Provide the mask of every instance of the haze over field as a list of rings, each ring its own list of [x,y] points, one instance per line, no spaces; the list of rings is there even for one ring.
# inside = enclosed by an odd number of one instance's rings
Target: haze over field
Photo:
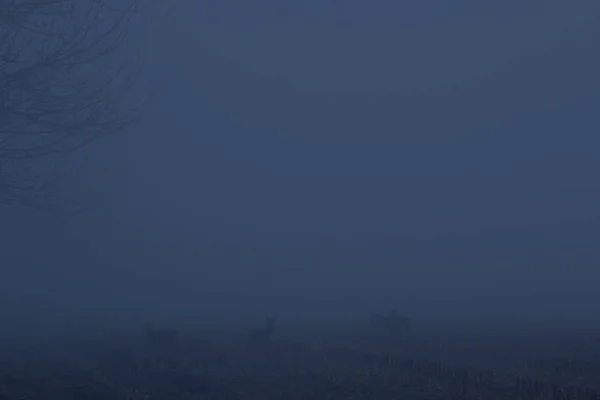
[[[172,323],[196,321],[243,323],[278,314],[281,321],[355,321],[372,312],[395,307],[415,317],[469,320],[597,322],[599,317],[600,161],[600,103],[599,2],[590,0],[521,2],[439,1],[304,1],[202,2],[187,0],[168,7],[154,3],[143,10],[134,31],[150,74],[159,84],[159,95],[141,121],[131,126],[126,134],[87,147],[69,159],[64,185],[87,202],[88,210],[69,219],[13,206],[1,206],[0,318],[17,327],[41,327],[68,320],[138,322],[148,319]]]

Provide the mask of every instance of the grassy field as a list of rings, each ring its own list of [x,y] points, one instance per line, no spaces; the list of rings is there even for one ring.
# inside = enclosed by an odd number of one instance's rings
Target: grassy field
[[[34,343],[4,344],[0,354],[0,400],[46,399],[50,400],[151,399],[255,399],[259,400],[278,399],[515,399],[600,400],[600,354],[592,337],[574,333],[570,335],[538,332],[519,335],[485,333],[487,340],[473,340],[473,333],[459,334],[432,330],[416,332],[411,339],[382,338],[361,327],[292,327],[276,329],[265,343],[248,346],[248,332],[215,329],[177,332],[177,336],[150,338],[142,330],[119,334],[73,335],[70,339],[55,338]]]

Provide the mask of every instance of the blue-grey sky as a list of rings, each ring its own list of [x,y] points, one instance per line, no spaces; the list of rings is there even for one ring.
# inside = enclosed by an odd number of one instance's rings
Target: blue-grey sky
[[[88,296],[99,304],[109,286],[133,312],[149,302],[168,311],[173,304],[217,304],[233,313],[246,306],[252,315],[292,307],[303,316],[318,311],[355,315],[392,304],[414,312],[478,315],[497,312],[509,315],[592,313],[598,274],[600,227],[599,143],[600,61],[596,38],[600,37],[600,3],[591,0],[482,2],[473,0],[405,1],[181,1],[169,10],[150,11],[140,31],[152,70],[169,72],[163,91],[149,114],[127,135],[93,149],[97,163],[85,188],[98,194],[96,209],[89,215],[57,227],[47,221],[49,235],[58,228],[70,234],[62,239],[65,249],[74,248],[94,263],[66,268],[99,292]],[[61,259],[75,260],[66,249]]]

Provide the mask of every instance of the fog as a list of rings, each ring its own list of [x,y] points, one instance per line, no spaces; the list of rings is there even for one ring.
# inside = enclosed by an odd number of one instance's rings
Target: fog
[[[68,178],[69,188],[89,202],[87,211],[69,218],[17,207],[1,206],[1,317],[17,330],[39,331],[71,321],[136,324],[149,320],[178,325],[211,323],[248,324],[276,314],[282,323],[359,321],[372,312],[396,308],[418,320],[595,323],[598,319],[598,240],[600,236],[599,124],[600,56],[598,51],[600,4],[596,1],[478,2],[474,1],[284,2],[271,0],[202,2],[188,0],[171,7],[152,5],[143,13],[135,34],[146,57],[147,70],[161,89],[142,119],[123,135],[92,145],[66,161],[78,174]]]

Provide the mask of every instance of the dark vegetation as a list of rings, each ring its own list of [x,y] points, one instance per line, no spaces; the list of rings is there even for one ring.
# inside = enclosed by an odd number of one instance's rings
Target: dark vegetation
[[[220,329],[216,327],[181,330],[147,324],[117,333],[87,334],[71,332],[68,339],[52,339],[36,345],[24,343],[3,346],[0,369],[0,400],[30,399],[530,399],[585,400],[600,399],[600,349],[593,337],[579,333],[559,334],[556,330],[503,333],[482,326],[478,333],[445,326],[413,326],[412,319],[391,313],[374,315],[350,326],[293,327],[271,317],[256,329]]]
[[[61,213],[78,211],[80,207],[64,187],[67,174],[59,167],[66,154],[71,154],[91,143],[122,131],[136,119],[141,108],[132,97],[133,88],[140,72],[140,63],[129,43],[129,30],[138,7],[137,0],[112,1],[108,0],[1,0],[0,5],[0,205],[17,205]]]

